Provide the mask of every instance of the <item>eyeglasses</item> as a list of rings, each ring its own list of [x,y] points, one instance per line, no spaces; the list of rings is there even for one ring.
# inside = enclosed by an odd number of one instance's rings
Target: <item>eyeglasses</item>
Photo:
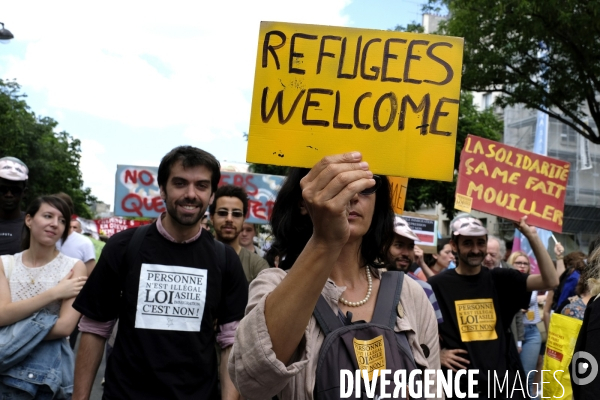
[[[370,195],[376,192],[380,186],[382,181],[380,176],[376,175],[373,175],[373,179],[375,180],[375,185],[360,192],[359,194],[364,195]]]
[[[4,195],[10,192],[12,195],[17,196],[21,195],[23,192],[23,188],[16,186],[9,186],[1,185],[0,188],[0,194]]]
[[[513,263],[515,264],[513,265],[518,266],[529,266],[530,264],[529,262],[519,261]]]
[[[218,210],[217,209],[216,214],[221,217],[226,217],[230,214],[231,214],[233,218],[243,218],[244,216],[243,212],[239,210],[232,210],[234,211],[225,210],[221,209],[223,210]]]

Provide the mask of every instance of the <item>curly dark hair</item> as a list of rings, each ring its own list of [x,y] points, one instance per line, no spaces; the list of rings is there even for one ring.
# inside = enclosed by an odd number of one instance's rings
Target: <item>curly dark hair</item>
[[[584,261],[586,256],[583,252],[579,251],[573,251],[564,257],[565,270],[570,271],[569,274],[573,271],[577,271],[581,273],[585,269],[586,265]]]
[[[209,207],[209,213],[211,216],[215,214],[217,201],[221,197],[235,197],[241,200],[243,207],[243,212],[245,217],[247,215],[249,199],[248,201],[248,195],[245,189],[241,187],[232,185],[223,185],[216,190],[214,200]]]
[[[301,214],[300,209],[300,204],[302,200],[302,190],[300,186],[300,181],[310,170],[305,168],[291,168],[279,192],[273,208],[270,220],[274,241],[264,258],[273,259],[278,255],[281,261],[279,267],[287,270],[292,266],[313,234],[313,224],[310,216]],[[373,266],[379,260],[386,260],[387,253],[393,239],[393,230],[394,214],[392,208],[389,182],[386,176],[381,176],[381,184],[376,193],[375,209],[370,228],[363,237],[360,249],[361,255],[365,264]]]

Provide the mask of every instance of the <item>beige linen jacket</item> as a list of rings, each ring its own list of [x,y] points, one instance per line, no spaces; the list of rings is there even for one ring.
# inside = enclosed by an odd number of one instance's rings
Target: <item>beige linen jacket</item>
[[[230,355],[228,367],[231,378],[243,398],[249,400],[266,400],[277,394],[280,399],[298,400],[313,399],[317,361],[324,337],[313,315],[309,321],[303,338],[291,362],[287,366],[276,358],[266,324],[264,312],[266,296],[288,275],[284,270],[273,268],[261,272],[250,285],[249,298],[245,316],[237,329],[235,341]],[[400,301],[405,311],[403,318],[397,317],[395,331],[405,331],[416,363],[428,369],[440,370],[438,331],[435,313],[422,288],[411,279],[404,279]],[[323,296],[336,314],[338,313],[338,299],[346,288],[337,286],[329,278],[322,291]],[[430,351],[426,358],[421,345],[425,345]],[[437,385],[430,388],[430,393],[436,393]]]

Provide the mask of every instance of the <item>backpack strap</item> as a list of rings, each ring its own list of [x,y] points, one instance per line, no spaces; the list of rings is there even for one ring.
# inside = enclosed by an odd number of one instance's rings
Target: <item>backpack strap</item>
[[[135,262],[141,248],[142,243],[146,235],[150,228],[151,224],[147,224],[149,225],[144,225],[135,229],[135,231],[130,241],[127,246],[126,253],[126,258],[128,265],[133,265]]]
[[[405,273],[401,271],[386,271],[382,275],[377,301],[371,322],[377,324],[385,325],[394,330],[396,324],[397,310],[400,300]],[[413,365],[417,366],[409,343],[405,332],[396,332],[396,340],[401,350],[409,359]],[[389,298],[393,298],[392,302],[388,301]]]
[[[225,245],[221,242],[217,240],[214,240],[216,253],[217,253],[217,258],[218,266],[222,272],[223,270],[224,272],[226,265],[226,256]]]
[[[382,274],[377,300],[372,320],[371,322],[387,326],[393,330],[396,324],[397,306],[399,304],[404,277],[404,273],[400,271],[387,271]],[[389,301],[389,299],[393,299],[393,301]]]
[[[321,329],[326,336],[333,331],[344,326],[341,321],[328,304],[324,297],[320,295],[313,313]]]

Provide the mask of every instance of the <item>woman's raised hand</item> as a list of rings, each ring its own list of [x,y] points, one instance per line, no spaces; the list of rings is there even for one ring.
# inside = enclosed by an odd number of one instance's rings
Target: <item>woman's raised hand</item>
[[[302,189],[303,203],[304,208],[311,218],[314,225],[313,238],[324,241],[331,245],[338,245],[343,246],[349,238],[349,228],[347,212],[347,206],[353,197],[362,191],[371,187],[376,183],[367,163],[362,161],[362,156],[358,151],[325,157],[311,169],[309,173],[301,180],[300,184]]]
[[[51,289],[54,293],[57,300],[68,299],[72,298],[78,295],[85,283],[88,277],[83,276],[73,277],[74,272],[72,269],[67,276],[60,281],[55,287]]]

